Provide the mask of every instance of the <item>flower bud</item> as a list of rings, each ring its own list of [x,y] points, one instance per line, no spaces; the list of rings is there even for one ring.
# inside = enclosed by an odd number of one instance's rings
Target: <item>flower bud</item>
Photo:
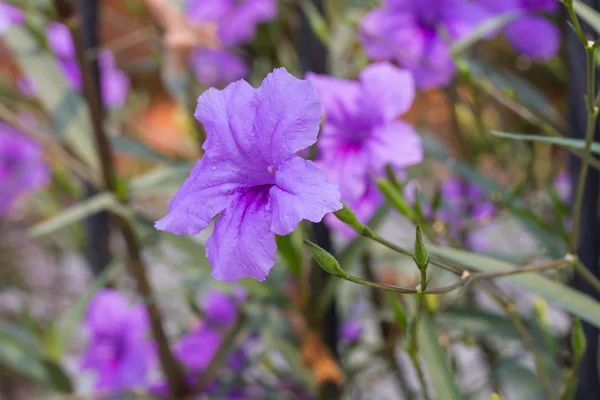
[[[339,210],[334,212],[334,214],[338,219],[346,224],[361,234],[365,230],[365,226],[358,220],[354,212],[346,203],[342,202],[343,208]]]
[[[586,339],[580,320],[576,317],[573,322],[573,329],[571,335],[571,345],[574,355],[576,361],[581,360],[585,352],[587,345]]]
[[[416,234],[414,246],[414,251],[413,258],[419,270],[424,271],[428,268],[429,258],[427,250],[423,240],[420,225],[416,224]]]
[[[503,400],[503,399],[500,395],[496,393],[492,393],[492,396],[491,394],[490,400]]]
[[[341,269],[339,263],[334,256],[319,246],[306,239],[305,238],[304,243],[308,247],[314,258],[322,269],[329,273],[342,277],[347,276],[347,273]]]

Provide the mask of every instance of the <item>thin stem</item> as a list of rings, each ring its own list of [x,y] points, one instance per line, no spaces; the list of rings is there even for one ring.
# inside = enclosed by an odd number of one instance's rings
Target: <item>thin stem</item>
[[[500,305],[507,314],[515,326],[525,346],[531,354],[533,358],[536,372],[543,386],[549,400],[556,400],[556,395],[553,389],[550,379],[546,372],[543,362],[527,329],[520,316],[516,310],[514,304],[510,304],[502,298],[490,284],[486,288],[486,292]]]
[[[586,58],[588,82],[588,92],[586,97],[588,117],[587,120],[587,130],[585,140],[585,146],[577,187],[574,203],[573,221],[573,225],[571,233],[570,248],[571,252],[575,254],[577,250],[579,235],[583,197],[588,170],[589,164],[591,157],[591,147],[593,139],[596,120],[598,113],[598,109],[594,106],[595,82],[595,63],[594,56],[595,48],[586,46]]]
[[[425,309],[425,295],[421,292],[417,297],[417,305],[415,314],[411,325],[408,348],[407,349],[412,362],[416,370],[419,381],[423,391],[423,395],[426,400],[430,399],[427,388],[427,384],[424,373],[419,361],[418,352],[419,345],[417,336],[418,332],[418,324],[421,316]],[[427,283],[426,270],[421,270],[421,288],[426,289]]]
[[[115,216],[125,241],[130,263],[130,269],[136,280],[138,291],[142,298],[147,299],[146,307],[150,321],[151,330],[158,347],[159,359],[171,393],[175,397],[180,396],[186,392],[183,370],[171,351],[167,336],[162,326],[162,317],[160,309],[154,301],[153,290],[147,274],[147,268],[142,260],[140,246],[134,230],[127,219],[115,214]],[[83,86],[83,91],[92,123],[92,128],[100,158],[104,185],[106,189],[118,195],[117,190],[117,184],[112,155],[112,151],[109,140],[104,129],[100,99],[98,95],[98,89],[90,66],[85,58],[83,44],[76,31],[73,36],[77,55],[82,74]]]
[[[577,273],[591,285],[596,291],[600,292],[600,281],[582,262],[578,261],[574,264],[575,272]]]

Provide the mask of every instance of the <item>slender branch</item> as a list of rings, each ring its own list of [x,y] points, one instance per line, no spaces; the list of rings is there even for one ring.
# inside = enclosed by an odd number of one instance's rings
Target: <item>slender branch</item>
[[[509,303],[505,300],[502,297],[491,285],[486,285],[485,290],[492,298],[507,314],[515,326],[525,346],[531,354],[533,358],[536,372],[543,386],[549,400],[556,400],[556,395],[551,383],[550,379],[546,372],[542,359],[524,323],[515,308],[514,304]]]
[[[417,336],[418,332],[418,323],[423,312],[425,312],[425,295],[421,293],[417,295],[417,305],[415,314],[411,326],[407,350],[417,373],[417,376],[423,391],[424,400],[430,400],[428,388],[424,373],[419,361],[418,352],[419,345]],[[427,279],[425,270],[421,270],[421,282],[420,286],[423,290],[427,289]]]
[[[600,281],[581,261],[577,261],[574,265],[576,274],[577,273],[591,285],[596,291],[600,292]]]
[[[595,48],[586,44],[586,58],[588,82],[588,90],[586,98],[588,115],[587,122],[587,128],[584,151],[577,187],[573,208],[573,224],[571,232],[570,251],[574,254],[577,250],[579,235],[583,197],[588,170],[591,158],[591,147],[594,135],[594,130],[598,113],[598,109],[594,106],[595,86],[595,57],[594,59]]]
[[[152,332],[158,347],[159,359],[170,389],[170,393],[174,396],[180,396],[186,392],[183,370],[171,351],[167,336],[162,326],[162,316],[159,308],[153,299],[153,289],[147,274],[147,269],[142,259],[139,243],[134,230],[128,220],[119,215],[115,216],[125,241],[130,263],[131,271],[137,281],[137,289],[142,298],[147,299],[146,308],[149,316]],[[81,68],[83,84],[83,91],[92,123],[92,128],[100,158],[104,185],[106,189],[121,197],[117,191],[117,184],[110,143],[103,126],[101,105],[97,86],[90,66],[85,58],[85,52],[83,44],[77,32],[73,36],[78,60]]]

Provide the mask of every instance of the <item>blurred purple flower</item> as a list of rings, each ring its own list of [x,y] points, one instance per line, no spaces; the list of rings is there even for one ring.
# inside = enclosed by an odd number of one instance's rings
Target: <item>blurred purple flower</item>
[[[189,0],[187,7],[188,17],[194,22],[200,24],[207,24],[214,23],[218,27],[217,32],[219,40],[226,46],[238,45],[249,42],[255,35],[257,25],[275,18],[277,11],[277,0]]]
[[[25,22],[25,16],[23,12],[18,8],[12,5],[0,1],[0,36],[4,33],[12,26],[21,24]]]
[[[17,86],[18,88],[24,96],[29,98],[32,97],[36,96],[37,92],[37,88],[35,84],[28,76],[24,75],[21,75],[17,80]]]
[[[226,48],[217,50],[200,48],[194,51],[190,59],[190,64],[198,80],[206,86],[214,86],[220,84],[226,84],[245,77],[248,71],[244,61],[228,49],[234,46],[243,44],[252,40],[256,33],[256,28],[258,24],[271,20],[277,15],[277,0],[189,0],[187,7],[188,17],[193,23],[216,26],[218,40]]]
[[[556,175],[553,184],[556,190],[561,201],[565,203],[569,203],[571,196],[571,181],[568,170],[563,170]]]
[[[410,73],[386,62],[369,65],[361,73],[358,82],[309,73],[306,77],[313,82],[322,102],[325,118],[319,141],[318,163],[325,171],[330,180],[339,184],[342,198],[355,212],[360,222],[366,222],[382,202],[382,197],[370,179],[370,175],[378,176],[384,172],[386,164],[399,169],[421,162],[423,156],[420,138],[411,126],[397,119],[401,115],[407,111],[412,103],[415,92],[414,82]],[[328,222],[335,226],[341,226],[334,218],[328,217]],[[343,228],[347,235],[352,236],[351,230]]]
[[[539,14],[544,13],[554,14],[558,11],[559,1],[553,0],[479,0],[480,4],[492,13],[497,15],[516,12],[520,13],[519,17],[504,28],[504,32],[509,42],[517,51],[534,59],[541,60],[546,60],[555,56],[559,49],[561,33],[554,22]]]
[[[46,29],[46,33],[48,45],[58,58],[58,63],[71,89],[78,91],[82,91],[82,81],[81,72],[76,57],[76,52],[73,40],[70,32],[67,26],[57,22],[51,22]],[[100,86],[101,93],[104,105],[110,109],[120,108],[125,104],[130,87],[130,81],[128,76],[122,71],[116,68],[113,54],[108,50],[101,50],[97,59],[101,77]]]
[[[148,317],[145,308],[141,305],[130,307],[126,299],[119,292],[108,289],[104,289],[97,292],[88,307],[84,324],[90,335],[90,340],[82,361],[82,368],[94,370],[97,376],[95,387],[100,390],[113,390],[128,389],[145,386],[148,382],[148,373],[155,360],[154,349],[150,341],[146,338],[149,327]]]
[[[0,122],[0,194],[0,215],[6,215],[23,196],[44,186],[49,182],[50,172],[43,158],[43,151],[40,145],[26,136],[10,125]]]
[[[344,322],[340,328],[340,333],[339,331],[340,338],[344,341],[348,343],[353,343],[359,340],[363,330],[362,326],[358,320],[354,319],[349,319]]]
[[[295,153],[315,143],[321,118],[321,109],[318,97],[310,82],[295,78],[281,67],[269,74],[258,89],[254,89],[245,81],[241,80],[231,84],[222,91],[211,88],[199,97],[195,116],[205,127],[207,134],[203,147],[205,154],[196,164],[191,173],[169,205],[169,213],[155,224],[156,228],[176,234],[197,234],[208,226],[214,216],[221,213],[215,224],[212,236],[207,241],[206,252],[213,269],[213,277],[230,282],[246,277],[264,280],[275,261],[275,234],[286,235],[294,230],[302,219],[319,222],[325,214],[340,209],[339,192],[335,184],[328,183],[324,172],[313,163],[297,157]]]
[[[454,74],[455,68],[450,49],[451,43],[467,35],[489,15],[484,9],[467,0],[383,0],[383,6],[368,13],[362,21],[360,29],[360,37],[369,58],[377,60],[395,60],[400,64],[413,72],[417,86],[423,88],[442,86],[448,83]]]
[[[206,86],[215,86],[223,83],[227,83],[235,81],[245,77],[248,73],[247,66],[241,58],[230,52],[223,50],[198,49],[193,51],[190,57],[190,65],[198,80]]]

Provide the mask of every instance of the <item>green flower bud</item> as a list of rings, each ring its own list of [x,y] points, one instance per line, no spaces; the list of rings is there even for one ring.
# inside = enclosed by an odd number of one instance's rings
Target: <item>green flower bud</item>
[[[340,266],[339,262],[335,258],[335,257],[325,250],[319,246],[306,239],[302,242],[307,246],[320,267],[329,273],[336,275],[340,277],[344,277],[348,275]]]
[[[352,209],[347,206],[347,204],[342,202],[343,208],[333,213],[338,219],[346,224],[361,234],[365,230],[365,226],[358,220],[355,214]]]
[[[427,250],[423,240],[420,225],[416,224],[416,234],[414,246],[414,251],[413,258],[419,270],[424,271],[428,268],[429,258]]]
[[[571,345],[574,355],[574,356],[577,361],[581,360],[585,352],[587,345],[586,339],[580,320],[576,317],[573,322],[573,329],[571,335]]]
[[[503,399],[500,395],[496,393],[492,393],[492,396],[491,394],[490,400],[503,400]]]

